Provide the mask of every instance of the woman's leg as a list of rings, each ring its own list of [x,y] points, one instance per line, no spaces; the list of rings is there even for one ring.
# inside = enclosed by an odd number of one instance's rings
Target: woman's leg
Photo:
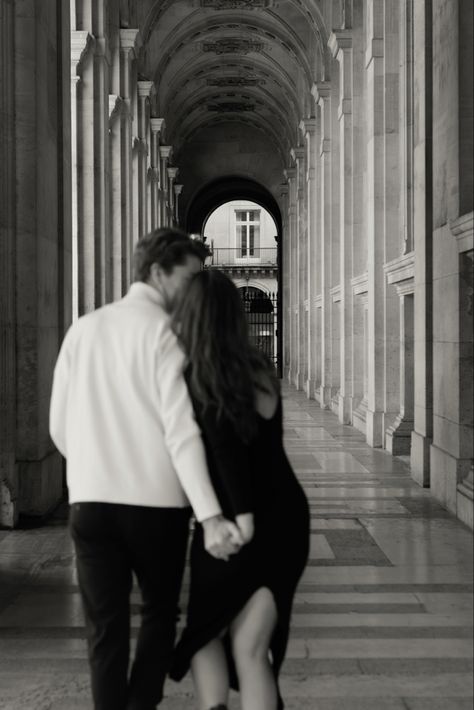
[[[239,614],[232,623],[230,629],[233,653],[240,685],[241,706],[243,710],[277,710],[277,692],[275,680],[269,658],[269,648],[271,639],[277,620],[277,610],[273,596],[269,588],[263,587],[256,591]]]
[[[229,691],[229,683],[227,661],[222,641],[219,639],[214,639],[198,651],[193,657],[191,663],[192,672],[196,696],[198,703],[199,710],[209,710],[222,706],[226,707]]]

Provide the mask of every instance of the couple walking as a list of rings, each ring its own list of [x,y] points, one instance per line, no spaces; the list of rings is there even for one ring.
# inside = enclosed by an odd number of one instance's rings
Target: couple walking
[[[135,281],[126,297],[79,319],[66,334],[55,369],[50,415],[51,437],[67,460],[67,479],[70,501],[70,527],[75,546],[78,580],[85,612],[94,710],[153,710],[161,700],[167,674],[179,681],[191,667],[198,710],[225,709],[230,687],[240,690],[242,710],[275,710],[284,706],[278,689],[278,674],[286,652],[293,595],[308,556],[309,518],[307,501],[286,457],[282,443],[282,413],[278,382],[269,364],[249,345],[244,314],[236,287],[222,272],[201,269],[207,248],[179,230],[158,230],[143,238],[135,248]],[[190,551],[190,591],[185,631],[174,649],[179,596],[185,562],[191,507],[196,520]],[[133,663],[129,674],[131,575],[135,574],[142,597],[141,620]]]

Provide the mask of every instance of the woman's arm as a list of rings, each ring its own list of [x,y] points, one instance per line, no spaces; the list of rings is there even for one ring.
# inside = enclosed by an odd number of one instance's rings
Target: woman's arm
[[[201,409],[198,416],[208,453],[213,463],[213,467],[233,513],[235,517],[248,513],[252,513],[254,508],[254,490],[252,478],[252,465],[249,446],[242,441],[235,431],[230,421],[226,417],[219,418],[215,407],[208,407],[204,413]]]

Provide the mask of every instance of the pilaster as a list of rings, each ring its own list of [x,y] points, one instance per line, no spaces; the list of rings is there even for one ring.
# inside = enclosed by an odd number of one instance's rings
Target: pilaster
[[[353,129],[352,112],[353,90],[353,61],[352,36],[349,30],[337,30],[332,33],[328,43],[333,55],[339,64],[339,102],[338,106],[339,140],[340,212],[339,217],[340,239],[340,361],[340,387],[338,407],[338,419],[344,423],[352,423],[353,395],[353,373],[352,369],[353,359],[353,298],[351,281],[353,270],[353,190]]]
[[[173,146],[165,145],[160,145],[159,150],[160,154],[161,170],[161,227],[169,226],[170,222],[169,221],[170,212],[169,207],[169,179],[167,171],[168,163],[172,155]]]
[[[182,193],[183,187],[185,187],[181,184],[174,184],[174,196],[175,216],[174,214],[175,219],[175,223],[179,228],[179,198]]]
[[[143,237],[149,230],[150,226],[148,223],[148,169],[150,162],[150,148],[149,144],[150,124],[150,97],[154,84],[150,81],[141,80],[137,82],[138,102],[138,123],[137,128],[138,134],[138,138],[141,142],[141,150],[138,151],[138,172],[139,170],[138,185],[139,208],[138,215],[138,230],[139,238]]]
[[[320,284],[321,308],[320,312],[321,320],[321,339],[319,345],[321,349],[321,382],[319,396],[319,401],[321,408],[329,408],[332,400],[331,345],[331,313],[332,303],[330,295],[331,281],[331,248],[330,244],[332,231],[331,172],[331,86],[329,82],[320,82],[312,86],[312,93],[320,110],[320,117],[321,135],[319,157],[320,171],[319,187],[321,192],[320,233],[319,251],[320,255]]]
[[[285,171],[285,176],[288,182],[288,255],[287,262],[288,284],[287,315],[287,333],[289,354],[288,369],[288,378],[290,383],[294,383],[297,367],[296,317],[295,319],[296,298],[295,289],[297,261],[297,246],[296,242],[297,236],[297,209],[296,205],[297,199],[296,177],[297,173],[296,168],[292,167],[288,167]]]
[[[316,350],[315,345],[317,341],[316,330],[316,317],[315,298],[317,285],[316,258],[318,233],[317,226],[317,191],[316,168],[317,118],[308,118],[300,121],[300,129],[304,137],[306,149],[306,187],[307,223],[307,229],[305,257],[306,265],[306,276],[304,296],[306,325],[306,336],[304,345],[305,349],[307,366],[306,377],[304,385],[308,398],[313,397],[317,383],[315,354]]]
[[[303,388],[307,378],[306,367],[307,369],[305,340],[306,326],[306,311],[304,301],[304,293],[306,277],[307,263],[305,256],[305,247],[307,235],[306,213],[305,166],[306,150],[299,145],[290,151],[291,158],[296,166],[296,227],[294,265],[294,307],[295,329],[295,343],[296,347],[295,358],[296,368],[293,374],[293,384],[299,389]]]
[[[383,55],[384,39],[383,35],[384,7],[384,0],[367,0],[366,74],[367,94],[367,233],[368,259],[368,381],[367,442],[374,447],[383,446],[384,440],[384,306],[382,297],[384,290],[384,276],[383,272],[385,215],[384,208],[384,153],[385,149],[384,132],[384,60]]]
[[[161,226],[160,217],[160,198],[161,168],[160,154],[159,150],[160,146],[160,136],[164,127],[164,119],[152,117],[150,120],[151,138],[151,154],[150,159],[153,172],[153,181],[151,197],[151,228],[155,229]]]

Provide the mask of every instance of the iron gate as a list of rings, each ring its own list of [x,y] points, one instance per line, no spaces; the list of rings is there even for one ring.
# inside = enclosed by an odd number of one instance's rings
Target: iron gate
[[[251,288],[239,288],[240,294],[243,301],[248,325],[250,341],[257,349],[263,352],[274,364],[275,368],[278,368],[278,334],[277,327],[278,321],[277,312],[278,304],[277,293],[271,293],[267,294],[257,289]]]

